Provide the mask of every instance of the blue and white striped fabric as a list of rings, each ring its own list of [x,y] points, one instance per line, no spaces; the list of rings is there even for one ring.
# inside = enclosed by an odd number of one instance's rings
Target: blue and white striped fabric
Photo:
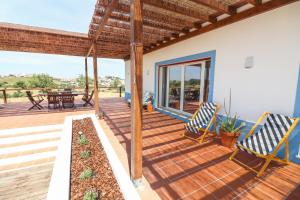
[[[271,114],[267,115],[266,120],[262,127],[257,132],[245,139],[237,142],[237,147],[242,150],[247,152],[253,154],[253,152],[248,151],[242,147],[245,147],[259,154],[266,155],[267,155],[271,154],[282,139],[293,123],[295,119],[292,119],[286,116],[277,114]]]
[[[199,128],[206,128],[216,111],[217,106],[215,104],[206,102],[202,104],[194,118],[189,121],[185,126],[186,130],[192,133],[200,134]]]

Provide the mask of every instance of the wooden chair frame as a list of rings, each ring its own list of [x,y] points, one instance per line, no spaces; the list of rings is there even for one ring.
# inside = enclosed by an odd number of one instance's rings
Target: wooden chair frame
[[[27,110],[33,110],[31,109],[37,108],[39,110],[43,109],[43,105],[42,107],[40,104],[44,99],[39,97],[38,95],[37,99],[38,97],[38,100],[34,99],[34,97],[31,92],[32,91],[26,91],[27,97],[30,101],[32,104],[32,106]]]
[[[295,128],[298,123],[300,119],[298,118],[291,118],[295,120],[290,127],[276,147],[272,153],[268,155],[263,155],[256,152],[241,145],[238,146],[254,154],[258,157],[262,158],[266,160],[264,164],[259,171],[258,171],[236,159],[235,158],[240,149],[237,148],[232,154],[229,159],[238,163],[252,171],[256,173],[258,178],[259,177],[260,177],[266,169],[272,160],[275,161],[286,164],[290,163],[289,162],[289,145],[288,138],[289,136]],[[256,123],[245,137],[245,139],[254,134],[255,130],[266,117],[266,116],[271,113],[267,112],[264,112],[260,117]],[[276,157],[276,155],[283,144],[285,144],[285,158],[283,159]]]
[[[85,103],[83,105],[85,108],[88,104],[89,105],[93,107],[93,104],[90,102],[93,101],[94,89],[89,96],[89,94],[88,93],[85,97],[84,95],[82,99]]]
[[[198,128],[199,132],[203,132],[204,133],[200,136],[196,138],[191,137],[186,134],[188,133],[187,129],[183,135],[183,137],[185,137],[189,139],[193,140],[201,144],[202,143],[203,143],[206,136],[209,132],[209,130],[212,124],[214,124],[214,128],[216,132],[217,120],[216,118],[217,114],[221,108],[221,106],[217,104],[216,105],[216,110],[209,123],[207,127],[205,128]],[[190,120],[190,121],[194,119],[198,113],[203,103],[202,101],[199,105],[199,107],[196,112],[195,112]]]

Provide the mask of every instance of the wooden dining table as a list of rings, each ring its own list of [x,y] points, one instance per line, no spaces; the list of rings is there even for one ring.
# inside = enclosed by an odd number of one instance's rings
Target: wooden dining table
[[[73,96],[73,97],[81,95],[86,95],[86,93],[80,92],[56,92],[58,93],[54,92],[54,94],[52,91],[51,96],[57,96],[59,100],[59,105],[61,105],[64,96]],[[41,93],[34,96],[41,97],[48,97],[48,93]],[[74,103],[73,101],[73,105],[75,105]],[[57,107],[59,108],[62,106]]]
[[[53,95],[61,97],[62,96],[66,95],[77,96],[82,95],[86,95],[86,93],[82,92],[59,92],[55,93],[51,93],[52,97]],[[48,93],[40,93],[34,96],[47,97],[48,95]]]

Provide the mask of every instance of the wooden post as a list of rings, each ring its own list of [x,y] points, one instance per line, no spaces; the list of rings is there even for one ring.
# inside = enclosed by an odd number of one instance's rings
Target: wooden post
[[[85,92],[87,97],[88,97],[89,91],[89,86],[88,73],[88,69],[87,58],[85,58]]]
[[[3,92],[4,104],[7,104],[7,100],[6,89],[4,89]]]
[[[98,93],[98,78],[97,61],[97,56],[96,45],[97,44],[93,43],[93,61],[94,77],[94,96],[95,112],[96,116],[100,118],[103,117],[100,114],[100,105]]]
[[[142,176],[142,91],[143,61],[143,42],[142,19],[142,0],[131,0],[130,13],[130,24],[131,22],[130,30],[131,66],[131,129],[131,178],[136,186],[140,185]]]

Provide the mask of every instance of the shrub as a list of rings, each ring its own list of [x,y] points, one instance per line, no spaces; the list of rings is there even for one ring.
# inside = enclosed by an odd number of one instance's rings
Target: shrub
[[[78,143],[78,144],[82,145],[80,146],[87,145],[89,142],[84,134],[82,134],[79,136]]]
[[[89,168],[87,169],[86,169],[80,174],[79,178],[82,180],[84,180],[92,177],[93,175],[93,171]]]
[[[27,84],[23,81],[20,80],[20,81],[15,82],[14,85],[15,88],[19,88],[26,89],[27,88]]]
[[[48,88],[55,87],[55,85],[54,78],[46,74],[36,74],[38,75],[33,75],[29,81],[29,86],[32,88]]]
[[[82,158],[82,159],[90,157],[91,153],[90,151],[84,151],[80,153],[80,158]]]
[[[16,91],[18,92],[14,92],[10,97],[15,98],[27,96],[25,94],[20,91]]]
[[[83,200],[96,200],[98,197],[98,191],[97,193],[96,189],[91,189],[85,192]]]

